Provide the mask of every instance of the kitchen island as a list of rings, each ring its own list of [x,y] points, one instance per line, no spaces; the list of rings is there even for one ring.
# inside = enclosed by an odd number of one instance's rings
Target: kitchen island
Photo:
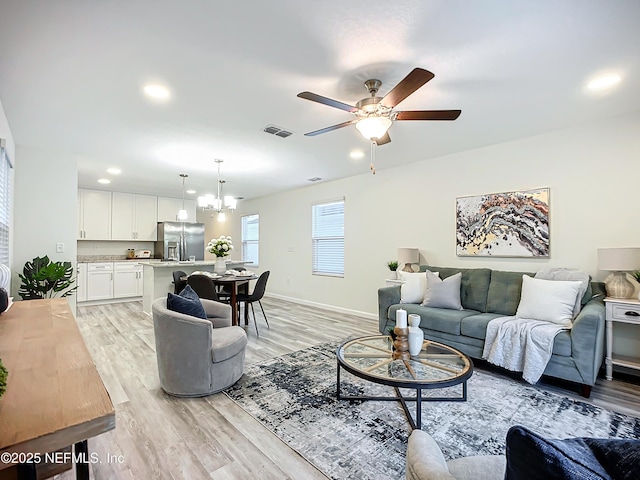
[[[154,300],[161,297],[166,297],[167,293],[174,291],[173,280],[173,271],[180,270],[184,272],[188,275],[196,271],[206,271],[213,272],[215,263],[215,260],[209,260],[189,262],[149,260],[139,262],[143,267],[143,311],[148,314],[151,314],[151,308]],[[229,260],[227,263],[227,268],[233,268],[237,266],[241,266],[247,262]]]

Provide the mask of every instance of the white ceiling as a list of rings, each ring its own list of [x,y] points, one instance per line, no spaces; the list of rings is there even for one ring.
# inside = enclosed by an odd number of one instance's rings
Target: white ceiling
[[[214,159],[223,158],[222,178],[227,181],[225,193],[248,198],[308,185],[310,176],[330,180],[368,172],[369,145],[352,126],[314,137],[304,137],[304,133],[352,119],[346,112],[297,98],[295,94],[306,90],[351,104],[368,95],[362,84],[367,78],[380,78],[382,96],[417,65],[433,72],[436,77],[399,105],[398,109],[462,109],[462,115],[454,122],[395,122],[390,131],[392,142],[377,149],[378,176],[390,167],[529,136],[640,109],[640,2],[636,0],[397,0],[393,1],[329,0],[216,1],[208,0],[84,0],[0,0],[0,97],[17,145],[58,150],[77,160],[79,186],[98,188],[107,167],[118,166],[124,171],[107,188],[114,190],[181,196],[181,172],[190,174],[186,186],[202,193],[215,191],[216,179]],[[596,73],[617,70],[624,78],[618,89],[607,95],[585,95],[584,83]],[[163,104],[149,102],[142,94],[142,86],[149,81],[161,82],[172,90],[172,100]],[[286,140],[261,132],[270,123],[295,133]],[[355,161],[348,157],[352,149],[363,149],[366,158]]]

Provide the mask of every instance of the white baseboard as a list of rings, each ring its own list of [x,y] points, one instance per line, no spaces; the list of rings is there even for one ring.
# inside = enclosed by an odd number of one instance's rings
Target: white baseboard
[[[363,318],[377,320],[378,316],[375,314],[345,308],[332,305],[309,301],[307,300],[271,293],[265,293],[265,297],[271,297],[295,303],[307,306],[315,307],[356,316],[363,317]]]

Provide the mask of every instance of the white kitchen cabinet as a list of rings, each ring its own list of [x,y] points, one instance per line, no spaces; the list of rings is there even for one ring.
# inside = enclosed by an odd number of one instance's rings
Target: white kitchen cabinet
[[[87,301],[87,263],[78,263],[76,273],[76,283],[77,287],[76,292],[76,301],[78,302]]]
[[[141,264],[134,262],[114,262],[114,268],[113,297],[116,298],[135,297],[142,296],[143,288],[143,276],[142,274],[143,268]]]
[[[100,262],[98,263],[91,263],[87,264],[87,301],[109,299],[113,298],[113,262]]]
[[[113,192],[112,197],[112,204],[111,239],[116,240],[136,240],[153,241],[157,240],[157,197],[153,196],[118,192]]]
[[[111,209],[112,205],[111,200],[112,196],[111,192],[85,189],[78,189],[78,240],[111,240]]]
[[[157,212],[158,222],[164,222],[166,221],[171,222],[180,221],[177,217],[178,212],[182,207],[182,199],[166,197],[158,197],[158,201]],[[184,204],[188,214],[188,218],[184,221],[191,222],[196,222],[196,201],[194,200],[185,199]]]

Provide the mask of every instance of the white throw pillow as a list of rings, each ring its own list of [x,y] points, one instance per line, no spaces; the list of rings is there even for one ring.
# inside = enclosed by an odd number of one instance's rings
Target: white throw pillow
[[[460,272],[442,280],[432,272],[426,271],[427,287],[422,304],[420,305],[431,307],[449,309],[462,310],[460,295],[461,277]]]
[[[402,282],[401,287],[401,296],[400,303],[412,303],[417,304],[421,302],[424,297],[424,295],[426,288],[426,277],[424,272],[416,272],[414,273],[410,272],[398,271],[399,280]]]
[[[532,278],[527,275],[523,275],[521,298],[515,317],[546,321],[562,325],[570,325],[573,318],[574,309],[581,286],[581,281],[569,281],[547,280]]]

